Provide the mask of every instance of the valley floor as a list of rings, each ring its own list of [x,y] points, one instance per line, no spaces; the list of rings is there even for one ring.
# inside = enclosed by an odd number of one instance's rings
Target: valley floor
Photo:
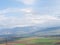
[[[15,41],[11,42],[7,42],[7,44],[6,43],[2,44],[0,44],[0,45],[60,45],[60,39],[56,39],[48,38],[37,38],[33,37],[35,38],[27,38],[19,39]]]

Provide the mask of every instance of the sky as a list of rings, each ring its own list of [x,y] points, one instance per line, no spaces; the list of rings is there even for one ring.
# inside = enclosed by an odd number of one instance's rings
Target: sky
[[[42,26],[60,26],[60,0],[0,0],[0,28],[4,28],[17,27],[31,26],[41,25]]]

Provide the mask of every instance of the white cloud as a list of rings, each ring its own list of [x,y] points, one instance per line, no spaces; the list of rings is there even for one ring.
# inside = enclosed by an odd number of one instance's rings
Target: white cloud
[[[17,12],[22,13],[20,12],[25,13],[31,13],[32,12],[32,8],[5,8],[7,9],[0,10],[0,15],[4,14],[4,15],[8,13],[19,13]]]
[[[0,15],[3,14],[14,12],[20,12],[22,10],[19,8],[5,8],[7,9],[0,10]]]
[[[42,26],[46,25],[47,26],[53,26],[60,25],[60,18],[48,15],[35,15],[31,13],[33,13],[33,9],[29,8],[22,9],[18,8],[8,8],[6,9],[2,11],[0,11],[1,12],[3,12],[3,13],[0,14],[3,14],[3,15],[0,15],[0,26],[3,27],[13,27],[20,26],[18,27],[27,26],[33,26],[39,24]],[[11,13],[16,12],[20,12],[24,13],[23,17],[21,18],[13,16],[14,17],[10,16],[12,17],[8,17],[4,16],[7,14],[4,15],[4,13],[5,10],[5,13]]]
[[[35,1],[36,0],[15,0],[21,2],[27,5],[33,5]]]
[[[31,13],[33,10],[30,8],[24,8],[26,9],[22,9],[20,10],[27,13]]]
[[[33,26],[39,24],[46,24],[46,26],[48,22],[49,25],[54,25],[52,24],[57,25],[55,24],[57,20],[58,22],[56,23],[60,23],[60,19],[59,19],[55,17],[50,17],[49,19],[49,16],[45,15],[47,16],[35,16],[37,17],[33,16],[32,17],[28,16],[25,16],[25,18],[21,18],[13,17],[7,17],[3,16],[3,17],[0,21],[1,22],[0,25],[2,25],[6,27],[12,27],[21,26],[19,27],[26,26]],[[5,19],[4,20],[4,18],[5,18]],[[3,19],[3,20],[2,21],[2,19]]]

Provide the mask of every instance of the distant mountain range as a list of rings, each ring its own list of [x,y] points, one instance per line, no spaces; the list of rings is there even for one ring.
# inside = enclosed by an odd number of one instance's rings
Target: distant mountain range
[[[0,29],[0,35],[14,35],[22,37],[29,36],[36,36],[49,35],[60,35],[60,27],[41,27],[37,26],[39,27],[34,26],[31,26],[27,27],[20,27],[10,28]]]

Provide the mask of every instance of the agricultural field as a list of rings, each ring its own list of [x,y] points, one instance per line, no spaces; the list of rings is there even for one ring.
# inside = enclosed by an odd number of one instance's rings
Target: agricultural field
[[[49,38],[51,39],[47,38],[22,38],[24,39],[19,39],[15,41],[11,42],[7,42],[7,45],[60,45],[60,40],[58,39],[53,39]],[[0,44],[1,45],[6,45],[6,43],[2,44]]]

